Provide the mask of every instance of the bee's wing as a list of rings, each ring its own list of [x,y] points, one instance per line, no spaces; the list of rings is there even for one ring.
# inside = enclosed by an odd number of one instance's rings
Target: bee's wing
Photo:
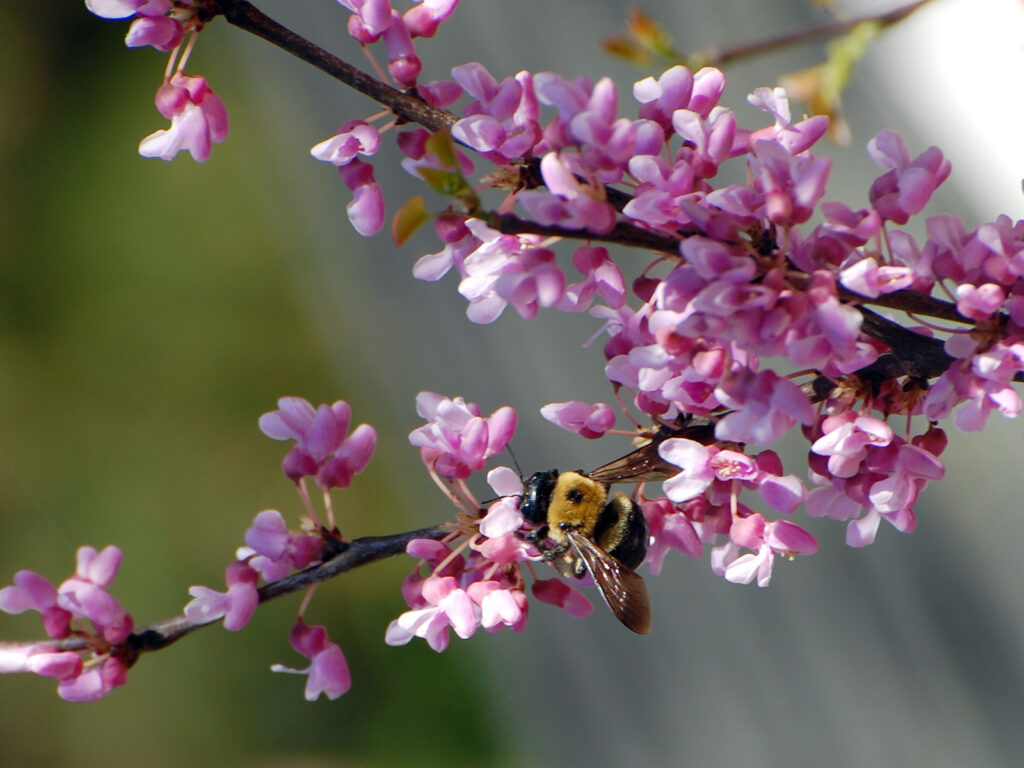
[[[706,445],[713,442],[715,423],[704,417],[689,417],[674,427],[664,426],[653,435],[650,441],[628,454],[607,464],[587,474],[590,478],[608,485],[625,482],[660,481],[679,473],[680,468],[667,462],[661,458],[658,448],[661,442],[672,437],[683,437]]]
[[[652,625],[650,604],[645,582],[638,574],[598,547],[594,542],[573,530],[567,530],[566,534],[586,566],[604,600],[617,618],[629,629],[640,634],[649,634]]]
[[[650,442],[624,456],[587,473],[587,477],[607,485],[626,482],[656,481],[665,479],[679,473],[681,469],[665,461],[658,452],[659,442]]]

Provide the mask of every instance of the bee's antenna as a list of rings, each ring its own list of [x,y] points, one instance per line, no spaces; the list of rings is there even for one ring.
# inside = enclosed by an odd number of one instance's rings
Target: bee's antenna
[[[523,479],[523,474],[520,466],[513,451],[512,450],[510,445],[507,445],[506,448],[511,457],[514,464],[517,472],[521,480]]]

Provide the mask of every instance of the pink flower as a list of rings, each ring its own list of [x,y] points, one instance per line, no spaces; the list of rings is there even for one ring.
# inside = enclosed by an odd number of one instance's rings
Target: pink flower
[[[481,609],[480,625],[489,632],[499,631],[502,627],[508,626],[518,633],[525,628],[528,612],[528,606],[526,596],[521,590],[504,588],[499,581],[490,580],[474,582],[468,586],[467,593]]]
[[[569,585],[557,578],[549,579],[535,579],[532,585],[532,593],[537,599],[564,609],[571,616],[578,618],[589,616],[593,610],[593,606],[589,599],[579,590]]]
[[[479,524],[479,530],[485,536],[491,539],[496,539],[515,532],[523,525],[523,517],[519,509],[519,496],[522,492],[522,482],[518,475],[508,467],[498,467],[490,471],[487,476],[488,482],[499,496],[498,500],[489,506],[485,515]]]
[[[90,702],[98,700],[109,694],[113,689],[126,683],[128,668],[120,658],[113,656],[108,656],[94,666],[84,668],[80,675],[62,679],[58,685],[58,694],[62,699],[73,702]]]
[[[230,631],[236,631],[242,629],[253,615],[259,603],[259,595],[256,586],[259,576],[256,570],[241,561],[229,564],[226,570],[226,581],[228,589],[225,593],[217,592],[203,586],[191,586],[188,593],[195,598],[184,608],[185,616],[191,621],[197,623],[208,623],[224,617],[224,627]]]
[[[453,68],[452,76],[474,100],[467,105],[464,111],[465,117],[453,125],[452,135],[459,141],[475,149],[496,162],[503,163],[531,153],[542,136],[538,121],[539,109],[532,78],[528,72],[522,72],[499,83],[480,63],[472,62]]]
[[[424,463],[443,477],[464,478],[482,468],[486,459],[504,450],[515,429],[516,415],[514,409],[507,407],[500,408],[487,418],[482,417],[479,407],[460,398],[449,399],[432,392],[422,392],[417,395],[417,413],[429,423],[410,432],[409,441],[420,449]]]
[[[715,397],[724,405],[734,410],[716,424],[715,433],[717,440],[744,443],[754,443],[765,446],[775,443],[798,422],[810,426],[815,420],[815,413],[808,396],[792,381],[780,377],[770,370],[755,373],[748,370],[731,377],[725,377],[715,392]]]
[[[162,115],[171,120],[171,128],[158,131],[143,139],[139,146],[139,153],[144,157],[157,157],[169,161],[181,150],[187,150],[197,162],[203,162],[209,157],[212,143],[224,141],[228,134],[228,120],[226,110],[221,100],[209,87],[204,78],[177,72],[157,90],[156,105]]]
[[[184,29],[180,21],[173,17],[163,16],[161,17],[143,17],[135,19],[130,26],[126,38],[126,46],[132,48],[136,47],[151,46],[160,51],[165,52],[171,51],[181,43],[184,33]]]
[[[606,248],[599,246],[581,246],[575,250],[572,259],[574,265],[583,276],[584,280],[567,286],[557,306],[560,311],[581,312],[588,308],[596,295],[600,296],[609,307],[616,308],[623,306],[625,298],[625,287],[622,273],[617,264],[610,258]]]
[[[146,17],[161,17],[171,9],[171,0],[86,0],[86,5],[89,11],[102,18],[115,19],[126,18],[137,14]]]
[[[403,22],[411,35],[428,38],[432,37],[441,23],[449,18],[458,4],[458,0],[423,0],[403,14]]]
[[[351,418],[351,409],[345,401],[337,401],[330,405],[322,404],[316,410],[305,398],[285,397],[278,400],[279,409],[262,415],[259,421],[261,431],[275,440],[295,440],[296,444],[289,451],[282,463],[284,474],[296,483],[304,476],[314,476],[320,488],[348,487],[354,475],[365,469],[371,459],[376,443],[376,431],[369,425],[361,424],[345,437]]]
[[[776,142],[784,148],[793,156],[806,151],[824,135],[828,128],[829,120],[826,115],[817,115],[795,124],[791,123],[791,113],[787,95],[784,89],[780,87],[771,88],[759,87],[746,100],[751,104],[774,116],[775,125],[750,132],[747,142],[752,148],[758,140],[768,139]]]
[[[40,613],[44,630],[50,638],[61,638],[69,635],[72,613],[57,604],[58,591],[50,581],[32,571],[23,570],[16,573],[14,577],[14,585],[0,589],[0,610],[12,614],[19,614],[27,610],[34,610]]]
[[[643,503],[643,512],[646,519],[652,542],[648,549],[647,560],[651,575],[658,575],[661,571],[664,559],[670,549],[676,550],[689,557],[699,557],[703,551],[703,545],[698,532],[686,515],[667,498],[659,498]]]
[[[730,530],[730,543],[715,548],[712,558],[713,571],[725,577],[728,582],[747,584],[756,578],[759,587],[766,587],[770,583],[775,555],[791,556],[798,554],[810,555],[817,551],[817,543],[813,536],[802,528],[788,521],[767,521],[760,515],[755,513],[744,517],[735,516]],[[741,554],[741,548],[754,549],[753,553]]]
[[[389,73],[399,88],[406,89],[413,88],[422,69],[422,63],[416,52],[410,31],[402,21],[399,12],[392,10],[392,21],[383,32],[384,45],[389,59],[388,68]]]
[[[536,246],[541,238],[527,235],[503,235],[475,220],[469,220],[467,226],[480,243],[475,250],[466,256],[462,266],[464,275],[459,287],[459,293],[471,303],[466,314],[472,322],[489,323],[499,317],[510,302],[522,317],[529,319],[536,315],[539,307],[555,306],[562,297],[564,286],[564,275],[556,264],[554,251]]]
[[[338,168],[339,175],[348,188],[354,192],[353,200],[346,207],[347,214],[351,223],[358,233],[366,237],[376,234],[383,227],[385,219],[385,205],[382,190],[375,180],[372,165],[356,159]]]
[[[757,175],[757,185],[765,195],[765,212],[771,221],[782,226],[789,226],[806,221],[810,217],[823,194],[831,167],[831,160],[827,158],[814,158],[808,154],[792,154],[779,143],[763,140],[754,142],[751,164],[753,170]]]
[[[109,643],[115,645],[124,641],[131,633],[133,626],[132,618],[106,589],[116,576],[122,557],[121,551],[115,546],[111,545],[98,552],[95,548],[88,546],[80,547],[77,553],[76,574],[64,581],[58,588],[57,604],[78,618],[88,618]]]
[[[293,569],[302,569],[319,559],[324,547],[323,539],[315,535],[293,533],[287,529],[283,516],[276,510],[264,510],[257,515],[252,526],[245,532],[245,542],[258,556],[249,561],[251,566],[262,573],[267,582],[281,578]]]
[[[992,283],[987,283],[977,286],[968,283],[956,286],[957,310],[962,316],[975,320],[986,320],[1000,310],[1006,298],[1006,293],[1000,286]]]
[[[290,632],[289,641],[294,650],[312,661],[307,668],[300,670],[277,664],[271,666],[272,671],[304,675],[308,676],[304,693],[306,701],[315,701],[321,694],[325,694],[329,700],[337,699],[351,688],[351,677],[347,662],[339,646],[329,639],[326,628],[320,625],[308,626],[299,618]]]
[[[869,198],[873,207],[885,218],[902,225],[908,221],[910,215],[919,213],[927,204],[935,190],[950,174],[951,166],[937,147],[930,147],[912,161],[900,136],[890,131],[882,131],[868,143],[868,152],[879,166],[892,169],[874,181],[869,191]]]
[[[51,637],[60,638],[71,635],[71,621],[86,620],[91,624],[76,628],[76,634],[85,641],[86,647],[81,653],[57,651],[53,643],[10,645],[0,651],[0,672],[29,672],[59,679],[58,695],[69,701],[95,701],[127,681],[127,667],[119,655],[132,630],[133,619],[106,590],[116,577],[122,556],[118,547],[109,546],[100,551],[88,545],[78,549],[76,572],[57,588],[44,578],[30,571],[20,571],[15,577],[15,585],[0,589],[0,609],[10,613],[37,610],[42,614],[44,628]],[[85,653],[91,656],[88,666],[82,661]]]
[[[713,446],[706,446],[692,440],[681,438],[672,438],[662,442],[657,450],[663,459],[681,468],[682,472],[664,481],[663,488],[668,498],[677,503],[685,502],[703,493],[713,481],[752,480],[757,477],[758,469],[755,462],[749,457],[731,450],[721,450]]]
[[[423,637],[434,651],[441,652],[447,647],[449,640],[449,628],[453,628],[458,636],[465,639],[473,635],[479,623],[478,609],[469,594],[458,586],[456,579],[452,577],[432,577],[423,581],[422,596],[428,607],[403,613],[399,618],[391,622],[386,632],[385,642],[391,646],[407,644],[413,637]]]
[[[881,295],[910,288],[914,281],[914,276],[910,267],[898,266],[880,266],[874,258],[866,257],[841,270],[840,281],[843,286],[864,296],[875,298]]]
[[[30,643],[20,644],[4,643],[0,648],[0,674],[19,673],[27,672],[60,680],[77,677],[81,673],[83,666],[82,658],[74,651],[57,651],[55,645],[48,643]]]
[[[348,27],[349,34],[362,44],[374,43],[393,22],[393,14],[389,0],[337,0],[342,5],[353,12],[353,16],[349,18]]]
[[[541,407],[541,415],[549,421],[566,430],[580,435],[589,439],[599,438],[614,426],[616,416],[611,407],[604,403],[589,404],[579,401],[570,401],[561,403],[551,403]]]
[[[380,145],[380,134],[373,126],[362,120],[351,120],[340,127],[335,135],[315,145],[310,151],[311,155],[318,160],[331,163],[339,167],[347,165],[355,159],[357,154],[369,157],[376,153]]]
[[[547,153],[541,161],[541,171],[547,190],[525,190],[517,195],[517,200],[536,223],[544,225],[553,225],[575,230],[585,229],[596,234],[605,234],[614,227],[616,220],[615,209],[603,198],[603,188],[592,186],[578,180],[566,161],[556,153]]]
[[[848,410],[837,415],[824,419],[821,426],[822,434],[811,446],[811,452],[828,457],[828,471],[836,477],[851,477],[856,474],[870,447],[883,447],[889,444],[893,438],[893,432],[885,422],[870,416],[858,416]]]

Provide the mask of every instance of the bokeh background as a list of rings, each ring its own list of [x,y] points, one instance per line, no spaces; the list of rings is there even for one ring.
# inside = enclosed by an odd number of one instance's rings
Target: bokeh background
[[[523,469],[593,467],[629,449],[611,440],[588,444],[543,422],[535,410],[550,400],[607,398],[599,350],[580,347],[595,326],[589,318],[550,315],[525,324],[511,313],[485,328],[468,324],[453,281],[418,283],[409,274],[416,255],[436,248],[431,235],[396,250],[384,234],[366,241],[353,233],[343,213],[349,195],[330,168],[311,160],[307,149],[347,119],[375,112],[373,104],[219,20],[204,31],[188,71],[205,75],[228,106],[233,133],[205,165],[140,159],[136,142],[164,124],[150,102],[166,59],[121,45],[125,26],[91,17],[81,3],[0,5],[0,510],[0,582],[27,567],[59,580],[69,572],[77,545],[118,543],[126,554],[115,592],[141,624],[180,612],[190,583],[216,585],[254,513],[273,506],[294,520],[299,502],[277,468],[283,447],[259,434],[255,420],[286,393],[319,402],[345,398],[381,435],[374,462],[336,501],[348,536],[380,534],[432,524],[451,514],[406,441],[419,389],[465,395],[488,411],[510,402],[522,413],[514,446]],[[822,546],[817,556],[779,565],[769,590],[726,584],[702,560],[672,559],[650,584],[657,628],[649,638],[632,637],[601,609],[584,622],[537,604],[525,634],[478,635],[437,655],[420,643],[388,649],[383,629],[404,608],[397,589],[411,562],[398,557],[320,587],[308,619],[326,624],[353,667],[354,688],[337,702],[305,703],[301,679],[269,673],[271,662],[298,663],[286,640],[298,597],[267,605],[240,635],[211,628],[139,663],[128,685],[96,705],[59,702],[50,681],[19,676],[0,679],[0,761],[5,765],[367,765],[862,765],[1002,766],[1020,764],[1024,646],[1020,425],[996,418],[984,435],[952,435],[947,478],[918,504],[919,529],[905,537],[884,526],[874,547],[849,551],[840,525],[811,525]],[[862,149],[874,132],[889,127],[905,133],[913,154],[937,142],[953,160],[954,176],[932,205],[975,225],[1002,212],[1021,218],[1019,118],[1024,30],[1019,2],[940,0],[876,44],[845,97],[853,145],[835,150],[830,198],[861,206],[876,170]],[[596,41],[620,29],[625,6],[613,0],[524,0],[514,3],[469,3],[420,50],[430,79],[465,61],[480,60],[499,78],[523,68],[616,77],[624,104],[638,72],[601,54]],[[641,5],[669,27],[684,50],[770,36],[822,20],[805,1],[695,3],[648,0]],[[363,62],[336,4],[269,0],[259,7],[346,59]],[[743,102],[746,92],[818,60],[822,48],[812,45],[731,67],[726,101],[748,125],[762,118]],[[377,170],[392,209],[411,193],[409,180],[380,161]],[[0,638],[35,638],[38,625],[26,617],[0,617]]]

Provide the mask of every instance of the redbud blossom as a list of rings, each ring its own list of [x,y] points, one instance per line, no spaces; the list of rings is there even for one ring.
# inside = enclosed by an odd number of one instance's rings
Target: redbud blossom
[[[204,78],[177,72],[157,90],[156,105],[162,115],[171,120],[171,128],[155,132],[141,141],[138,152],[145,157],[158,157],[169,162],[180,150],[187,150],[197,162],[203,162],[209,157],[212,143],[224,141],[228,134],[228,118],[223,102],[209,87]]]
[[[276,440],[295,440],[296,444],[289,451],[282,463],[284,474],[296,483],[304,476],[314,476],[318,485],[324,489],[349,486],[354,474],[361,472],[368,465],[376,444],[376,432],[372,426],[361,424],[346,437],[352,410],[343,400],[330,405],[320,405],[316,410],[306,399],[295,397],[285,397],[278,400],[279,410],[263,414],[259,421],[261,431]]]
[[[126,46],[132,48],[136,47],[151,46],[160,51],[169,52],[181,43],[184,33],[184,29],[181,23],[174,17],[163,17],[143,17],[135,19],[130,26],[125,40]]]
[[[272,671],[306,675],[307,679],[304,694],[306,701],[315,701],[321,693],[331,700],[337,699],[351,688],[351,676],[345,657],[338,645],[330,641],[325,626],[308,626],[299,618],[291,630],[289,641],[293,649],[310,660],[311,664],[304,671],[277,664],[271,666]]]
[[[133,15],[156,17],[162,16],[171,9],[171,0],[86,0],[86,6],[92,13],[103,18],[114,19],[126,18]]]
[[[189,620],[198,623],[207,623],[223,618],[225,630],[234,631],[240,630],[246,625],[258,606],[259,598],[256,586],[259,576],[256,570],[242,562],[235,562],[228,565],[226,572],[227,591],[223,593],[215,591],[203,586],[191,586],[188,593],[195,598],[185,606],[184,613]]]
[[[589,599],[578,589],[557,578],[551,579],[536,579],[532,585],[532,593],[537,599],[564,609],[570,615],[576,618],[588,617],[593,611],[593,606]]]
[[[58,695],[66,700],[79,702],[96,701],[127,681],[127,666],[120,656],[133,628],[133,619],[106,590],[116,577],[122,557],[120,549],[111,545],[99,551],[89,545],[78,549],[76,572],[56,588],[46,579],[30,571],[20,571],[15,576],[15,585],[0,589],[0,610],[12,614],[34,609],[42,614],[44,629],[54,639],[69,637],[75,624],[75,634],[86,641],[86,650],[79,652],[61,652],[51,643],[18,645],[0,650],[0,672],[29,672],[59,679]],[[78,626],[84,619],[90,623]]]
[[[369,157],[376,153],[380,145],[380,134],[373,126],[363,120],[353,120],[341,125],[335,135],[315,145],[310,151],[311,155],[318,160],[331,163],[340,167],[348,164],[354,160],[357,154]]]
[[[429,423],[410,432],[410,442],[421,449],[421,456],[425,464],[443,477],[464,478],[482,468],[486,459],[504,450],[515,429],[517,412],[507,406],[500,408],[487,418],[483,417],[478,406],[461,398],[449,399],[433,392],[421,392],[416,396],[417,413]]]
[[[588,439],[595,439],[600,437],[615,425],[616,414],[606,403],[597,403],[592,405],[579,401],[570,401],[561,403],[551,403],[541,407],[541,415],[547,420],[568,431],[576,433]]]

